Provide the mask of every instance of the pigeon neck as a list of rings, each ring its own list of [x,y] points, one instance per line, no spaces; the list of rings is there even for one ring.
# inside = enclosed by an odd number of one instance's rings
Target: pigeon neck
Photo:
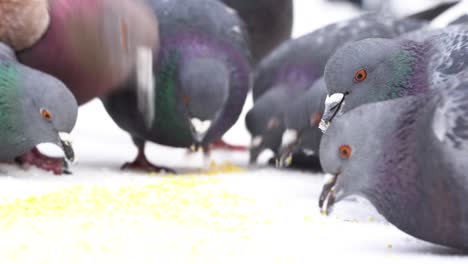
[[[0,85],[3,89],[0,89],[0,122],[2,129],[15,130],[20,130],[19,127],[22,119],[18,118],[18,114],[22,112],[20,103],[18,99],[21,99],[18,83],[20,81],[18,78],[18,69],[14,65],[16,64],[4,63],[0,63]],[[11,142],[9,141],[17,142],[12,138],[4,138],[5,142]],[[25,133],[7,133],[7,135],[20,135]]]
[[[389,65],[392,70],[392,76],[385,85],[385,91],[380,95],[382,96],[381,100],[389,100],[407,96],[417,95],[425,93],[428,89],[427,67],[428,61],[427,57],[428,49],[422,44],[411,41],[405,41],[401,43],[401,46],[389,61]]]
[[[198,118],[201,120],[214,120],[220,111],[223,109],[229,95],[230,75],[229,69],[222,60],[215,58],[203,56],[195,56],[184,59],[179,67],[178,80],[180,90],[182,94],[183,103],[188,109],[192,118]]]
[[[390,222],[403,231],[424,240],[441,243],[441,237],[451,238],[453,239],[459,237],[457,223],[462,223],[462,206],[456,194],[453,190],[455,183],[445,169],[444,164],[444,158],[441,151],[433,145],[431,130],[432,114],[434,105],[430,95],[407,98],[403,98],[404,103],[397,105],[400,107],[392,109],[397,117],[396,124],[385,133],[382,147],[386,154],[378,159],[374,168],[375,181],[371,188],[366,189],[365,195],[384,216]],[[452,226],[448,227],[445,221],[449,216]],[[447,241],[444,243],[453,243],[453,241]]]
[[[408,74],[409,78],[401,83],[402,87],[405,96],[417,95],[425,93],[429,90],[428,75],[427,71],[428,69],[430,54],[429,54],[431,46],[425,43],[420,43],[412,41],[405,41],[403,44],[403,48],[404,52],[402,56],[407,56]]]
[[[47,30],[50,20],[47,0],[5,0],[0,2],[0,14],[2,14],[0,18],[0,41],[5,43],[12,47],[17,51],[28,48],[35,44],[43,35]]]
[[[171,52],[167,52],[160,55],[158,66],[158,70],[156,76],[156,82],[157,86],[156,93],[156,111],[155,127],[159,128],[163,131],[171,131],[172,134],[175,130],[178,132],[171,135],[174,137],[179,137],[191,138],[190,130],[187,122],[184,122],[180,114],[177,104],[177,93],[176,88],[177,82],[176,82],[179,63],[180,63],[180,54],[175,51]]]

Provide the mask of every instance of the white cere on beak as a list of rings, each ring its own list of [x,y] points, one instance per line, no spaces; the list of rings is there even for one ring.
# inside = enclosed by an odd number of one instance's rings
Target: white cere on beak
[[[201,121],[200,119],[196,118],[192,118],[191,121],[191,123],[196,133],[200,135],[204,135],[209,129],[212,123],[212,121],[210,120]]]
[[[344,98],[344,94],[342,93],[336,93],[331,95],[327,95],[325,102],[325,107],[332,105],[336,105],[336,104],[341,102]]]
[[[282,142],[282,146],[285,147],[290,145],[294,143],[298,140],[299,134],[297,130],[292,129],[288,129],[283,133]]]
[[[336,178],[339,176],[332,174],[326,174],[324,178],[324,185],[332,184],[332,183],[336,182]]]
[[[256,136],[252,138],[251,144],[251,148],[256,148],[260,146],[263,142],[263,137],[259,136]]]
[[[342,93],[336,93],[331,95],[327,95],[325,102],[325,107],[323,115],[321,122],[320,120],[319,129],[324,133],[325,133],[329,126],[331,121],[331,118],[337,114],[340,113],[344,104],[343,100],[344,100],[345,95]],[[336,107],[340,107],[339,109],[335,109]]]
[[[145,124],[148,129],[152,127],[155,115],[155,81],[153,73],[153,50],[149,47],[141,46],[137,48],[137,63],[136,67],[137,79],[137,96],[138,108],[140,112],[144,118]]]
[[[72,143],[72,137],[69,133],[63,132],[59,132],[59,136],[62,141]]]

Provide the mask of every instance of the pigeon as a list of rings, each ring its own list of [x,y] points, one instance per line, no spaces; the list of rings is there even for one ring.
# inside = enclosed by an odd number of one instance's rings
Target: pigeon
[[[403,231],[417,238],[434,243],[464,250],[468,250],[468,211],[465,205],[468,192],[468,99],[468,76],[467,72],[441,85],[441,89],[434,89],[425,94],[409,96],[361,105],[346,113],[333,122],[322,138],[320,149],[320,157],[327,179],[320,196],[319,205],[325,213],[331,213],[333,205],[352,195],[358,195],[368,199],[387,220]]]
[[[418,42],[408,38],[392,39],[367,39],[348,44],[336,52],[328,61],[325,72],[325,78],[328,94],[320,127],[324,132],[334,118],[362,104],[391,99],[400,97],[425,93],[432,89],[438,89],[442,83],[468,70],[468,27],[452,26],[455,28],[440,29],[428,33],[426,39],[418,35]]]
[[[5,162],[16,161],[23,165],[34,165],[42,169],[58,174],[68,171],[68,165],[74,161],[75,157],[71,142],[67,133],[70,133],[76,123],[78,108],[75,98],[64,84],[56,78],[26,66],[18,62],[13,49],[3,43],[0,43],[0,124],[0,133],[1,137],[0,144],[0,161]],[[64,150],[65,159],[57,159],[53,162],[34,158],[35,152],[29,152],[37,145],[43,143],[54,143]]]
[[[234,9],[246,24],[251,41],[252,48],[251,46],[253,61],[255,64],[271,52],[272,50],[291,37],[293,24],[293,0],[252,0],[248,1],[230,0],[222,0],[225,4]]]
[[[281,45],[259,63],[255,71],[253,91],[254,106],[251,112],[257,112],[266,111],[266,113],[251,115],[250,120],[245,121],[249,123],[257,123],[252,125],[246,124],[251,136],[256,137],[251,146],[251,161],[256,159],[255,155],[267,149],[277,149],[281,142],[281,136],[285,131],[270,133],[269,127],[260,127],[270,124],[269,119],[273,113],[277,113],[281,104],[285,104],[283,99],[287,98],[289,104],[293,104],[298,96],[302,95],[309,88],[313,85],[316,80],[322,77],[327,60],[336,50],[347,42],[372,37],[384,37],[393,38],[410,31],[425,27],[427,23],[410,19],[395,20],[378,16],[371,14],[330,25],[299,38],[287,41]],[[275,91],[278,89],[286,89],[287,93]],[[278,102],[277,104],[270,104],[265,101]],[[270,135],[258,134],[263,131]],[[253,131],[248,128],[257,127]],[[268,93],[272,94],[263,99]],[[272,99],[276,95],[279,99]],[[273,139],[273,134],[278,137]],[[256,118],[265,118],[261,120]]]
[[[21,63],[49,74],[63,81],[74,95],[80,105],[85,103],[94,98],[104,95],[128,78],[134,69],[137,59],[137,53],[140,48],[157,48],[158,38],[157,22],[156,18],[142,1],[122,0],[82,0],[78,1],[62,0],[30,0],[18,1],[8,0],[0,3],[0,10],[4,10],[0,23],[0,40],[15,48],[18,59]]]
[[[111,92],[120,83],[128,79],[131,73],[136,70],[142,73],[140,78],[139,93],[140,110],[145,114],[146,120],[151,120],[154,106],[147,99],[152,92],[152,86],[143,81],[148,79],[146,72],[151,76],[151,64],[138,63],[142,54],[156,53],[158,48],[158,33],[157,20],[153,13],[148,11],[147,6],[140,0],[28,0],[19,1],[14,0],[0,1],[0,40],[15,49],[19,62],[25,65],[51,75],[64,83],[73,94],[80,105]],[[33,161],[36,157],[42,164],[49,158],[41,154],[37,149],[33,149],[29,160]],[[57,163],[51,157],[48,162]]]
[[[315,160],[314,164],[319,164],[318,159],[319,147],[322,133],[318,127],[321,120],[322,112],[324,108],[324,103],[327,91],[324,79],[322,78],[316,81],[312,87],[293,104],[289,105],[285,112],[284,118],[286,129],[287,130],[283,133],[281,149],[278,156],[278,165],[281,167],[288,166],[288,164],[292,159],[292,154],[296,152],[302,152]],[[318,167],[316,170],[320,170]]]
[[[251,63],[248,34],[241,19],[233,13],[221,2],[208,0],[151,0],[147,2],[158,17],[160,36],[160,50],[158,56],[154,58],[154,78],[155,94],[153,98],[155,102],[154,121],[150,126],[145,126],[144,117],[139,113],[136,98],[136,77],[131,78],[113,93],[103,99],[106,109],[115,122],[124,130],[130,133],[138,149],[138,155],[134,162],[125,164],[123,168],[141,169],[147,171],[173,171],[168,169],[151,164],[144,155],[145,142],[149,141],[168,146],[186,148],[208,148],[211,143],[221,138],[228,129],[232,127],[240,115],[250,87],[251,79],[250,73]]]
[[[281,145],[281,136],[285,130],[284,117],[285,104],[283,103],[284,99],[288,97],[286,88],[279,87],[274,89],[270,92],[264,95],[261,99],[256,102],[254,107],[247,113],[245,120],[246,127],[252,137],[250,147],[250,158],[249,160],[250,164],[255,164],[260,154],[267,149],[272,150],[276,156],[279,152]]]

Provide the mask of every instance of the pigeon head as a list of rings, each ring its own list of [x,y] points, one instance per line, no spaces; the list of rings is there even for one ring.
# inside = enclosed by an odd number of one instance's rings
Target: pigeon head
[[[411,80],[415,69],[416,59],[413,53],[413,48],[416,50],[417,43],[408,43],[404,45],[400,42],[396,40],[384,39],[366,39],[359,41],[350,43],[337,51],[330,59],[326,66],[324,76],[329,94],[326,99],[325,108],[321,125],[321,130],[326,130],[326,128],[333,118],[362,104],[396,98],[411,93]]]
[[[336,203],[350,195],[360,195],[370,200],[378,209],[382,209],[380,202],[376,196],[384,192],[382,185],[391,185],[395,179],[394,175],[404,175],[410,177],[414,154],[407,155],[413,147],[413,139],[408,135],[415,135],[419,133],[412,133],[416,126],[415,118],[421,114],[425,100],[421,100],[416,96],[408,96],[402,98],[367,104],[358,107],[337,118],[322,137],[319,154],[322,167],[327,175],[320,199],[319,206],[327,211]],[[365,125],[361,120],[366,120]]]
[[[297,151],[302,151],[308,156],[317,154],[322,134],[318,127],[319,123],[320,123],[326,95],[326,86],[323,77],[314,83],[314,84],[304,95],[299,97],[295,102],[289,104],[286,108],[284,118],[286,129],[282,137],[281,149],[278,155],[278,163],[281,167],[289,165],[287,163],[292,161],[292,154]]]
[[[12,61],[0,64],[0,68],[2,79],[1,81],[4,85],[1,93],[2,101],[1,105],[3,122],[11,129],[7,129],[5,138],[9,139],[7,145],[11,144],[13,149],[23,153],[41,143],[52,143],[57,145],[62,148],[68,161],[74,161],[74,154],[68,134],[73,128],[76,122],[78,109],[77,102],[71,93],[64,84],[55,78]]]
[[[0,2],[0,14],[2,14],[0,21],[0,41],[10,46],[14,49],[18,51],[29,47],[39,40],[46,31],[49,25],[50,21],[48,10],[48,0],[5,0]]]
[[[26,124],[26,129],[29,133],[35,144],[46,143],[53,143],[62,148],[68,161],[74,161],[74,154],[68,134],[72,131],[77,120],[78,108],[77,102],[74,97],[64,84],[51,76],[38,72],[31,72],[29,76],[23,77],[26,88],[25,92],[28,93],[29,100],[23,101],[23,112],[25,120],[29,120]]]
[[[326,175],[326,181],[320,196],[319,205],[325,212],[331,211],[334,204],[351,195],[364,195],[368,189],[373,188],[372,183],[371,174],[376,157],[381,157],[382,133],[382,128],[373,125],[363,130],[360,125],[364,114],[368,123],[379,122],[381,111],[369,112],[368,105],[364,105],[351,111],[336,119],[330,126],[326,133],[323,135],[320,146],[320,161]]]
[[[193,58],[181,66],[179,70],[180,98],[184,106],[186,115],[191,128],[194,139],[197,143],[202,142],[206,134],[215,120],[220,114],[224,108],[229,94],[230,76],[230,72],[224,63],[218,60],[210,58]]]
[[[253,108],[246,114],[246,126],[252,137],[250,149],[250,163],[255,163],[261,153],[266,150],[269,149],[276,153],[277,153],[281,145],[281,137],[285,130],[284,119],[284,112],[283,112],[285,93],[282,88],[275,88],[265,94],[256,101]]]

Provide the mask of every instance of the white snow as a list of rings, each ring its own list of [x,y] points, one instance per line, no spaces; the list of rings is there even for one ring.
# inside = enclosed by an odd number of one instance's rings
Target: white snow
[[[321,216],[317,203],[323,180],[323,175],[246,166],[248,159],[247,153],[233,153],[215,152],[212,158],[219,164],[226,161],[243,166],[247,172],[213,176],[181,176],[196,179],[206,177],[219,180],[209,191],[221,190],[253,200],[252,204],[240,203],[239,208],[248,212],[241,222],[261,216],[269,220],[263,224],[247,227],[242,239],[233,235],[208,231],[196,227],[188,228],[176,225],[171,228],[158,228],[158,224],[149,220],[140,220],[138,228],[128,224],[114,228],[106,228],[106,221],[101,229],[92,231],[73,232],[68,229],[68,221],[57,223],[52,220],[43,220],[38,232],[32,219],[29,225],[18,223],[14,230],[0,231],[0,263],[111,263],[215,263],[243,263],[247,262],[266,263],[345,263],[358,261],[364,263],[464,263],[468,260],[456,251],[422,242],[403,233],[384,221],[367,202],[359,200],[348,200],[337,205],[330,217]],[[93,186],[122,186],[155,184],[165,178],[159,176],[119,171],[119,166],[135,157],[136,150],[127,134],[119,129],[107,115],[99,101],[94,101],[81,108],[78,123],[72,135],[78,161],[72,168],[74,175],[57,177],[34,169],[23,171],[11,165],[0,166],[0,172],[6,176],[0,178],[0,197],[25,197],[42,194],[76,185]],[[296,20],[293,36],[299,36],[328,23],[358,15],[350,5],[333,5],[317,0],[296,0]],[[186,150],[170,148],[149,144],[146,151],[150,159],[157,164],[172,167],[184,172],[197,173],[206,164],[201,154],[186,156]],[[225,137],[229,142],[248,145],[251,141],[244,127],[245,110],[238,123]],[[122,243],[121,249],[93,248],[94,243],[104,243],[103,238],[108,238],[111,245],[113,239]],[[81,245],[75,250],[74,240],[89,244]],[[175,249],[164,251],[165,246],[171,247],[175,243]],[[187,258],[181,257],[180,252],[189,252]],[[45,146],[46,150],[56,153],[56,149]],[[250,97],[245,109],[249,109],[252,103]],[[197,251],[192,247],[206,245]],[[70,218],[69,223],[81,220]],[[187,237],[194,237],[198,242],[194,242]]]

